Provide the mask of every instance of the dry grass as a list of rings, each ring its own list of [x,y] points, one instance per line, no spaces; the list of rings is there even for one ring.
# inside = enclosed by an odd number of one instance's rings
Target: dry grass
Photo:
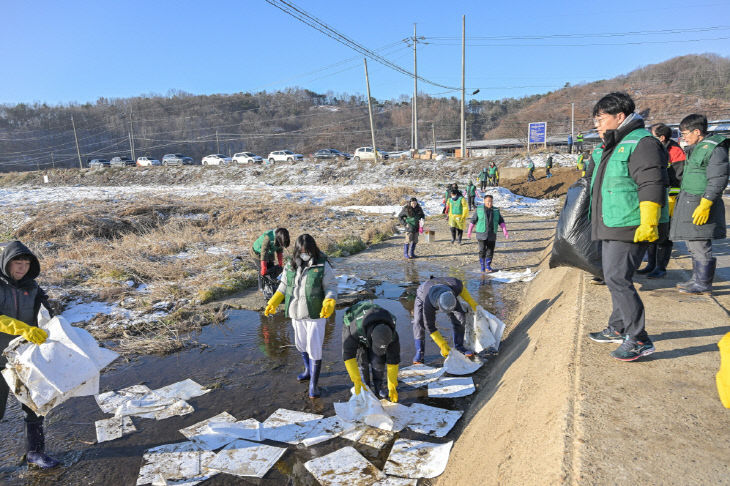
[[[362,190],[348,196],[333,201],[331,205],[348,206],[375,206],[404,204],[410,197],[414,197],[417,193],[413,187],[397,186],[383,189],[370,189]]]
[[[122,354],[171,352],[191,344],[190,332],[225,318],[225,312],[211,313],[200,305],[256,285],[257,271],[248,254],[253,241],[264,231],[278,226],[288,227],[294,241],[300,233],[310,233],[327,254],[334,257],[351,255],[394,234],[395,219],[382,215],[365,215],[355,212],[333,212],[327,208],[306,203],[273,203],[264,196],[255,200],[216,198],[199,201],[174,201],[166,198],[115,204],[106,202],[90,203],[81,210],[69,213],[67,205],[59,204],[38,208],[13,236],[23,240],[40,257],[42,268],[39,283],[49,291],[55,311],[62,311],[66,302],[78,299],[103,301],[134,312],[130,319],[100,315],[84,325],[98,339],[118,341],[117,348]],[[159,302],[169,302],[169,314],[161,318],[149,319]],[[407,188],[397,188],[386,195],[396,199],[412,192]],[[136,289],[141,283],[148,286],[144,293]]]

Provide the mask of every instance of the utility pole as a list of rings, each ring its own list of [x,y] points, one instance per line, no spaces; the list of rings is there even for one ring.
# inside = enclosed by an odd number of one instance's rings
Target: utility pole
[[[413,44],[414,52],[413,50],[414,60],[414,83],[413,106],[413,149],[418,153],[418,124],[417,101],[417,82],[418,78],[417,71],[417,46],[416,25],[414,22],[414,29]]]
[[[370,122],[372,144],[374,156],[374,160],[377,162],[378,158],[378,154],[375,142],[375,137],[373,116],[372,105],[372,100],[370,92],[369,77],[368,75],[367,62],[366,58],[364,58],[364,63],[366,82],[368,101],[369,116]]]
[[[432,125],[432,131],[433,149],[433,155],[435,159],[436,153],[436,147],[435,130],[435,126],[433,122]]]
[[[571,140],[573,140],[574,126],[574,103],[571,103]]]
[[[134,143],[134,136],[133,127],[132,114],[132,110],[130,109],[129,117],[130,129],[130,135],[129,133],[130,140],[130,144],[131,154],[132,160],[136,162],[135,150]]]
[[[217,153],[220,153],[220,144],[219,140],[218,129],[216,129],[216,133],[217,149]]]
[[[75,125],[74,120],[72,115],[71,118],[74,133],[76,148],[77,148],[77,152],[79,164],[79,169],[83,168],[78,141]]]
[[[465,121],[465,14],[462,17],[462,78],[461,101],[461,154],[462,158],[466,158]]]
[[[51,153],[52,165],[53,169],[55,169],[55,163],[54,152]]]

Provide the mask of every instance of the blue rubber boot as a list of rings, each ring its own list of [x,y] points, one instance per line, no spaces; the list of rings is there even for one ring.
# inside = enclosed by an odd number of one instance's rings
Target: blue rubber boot
[[[415,339],[415,348],[416,352],[413,359],[413,364],[423,364],[424,360],[425,343],[425,339]]]
[[[492,259],[491,258],[487,258],[486,260],[485,258],[485,271],[489,272],[493,272],[493,270],[491,266]]]
[[[404,258],[409,258],[409,244],[407,243],[405,244],[404,245]]]
[[[321,368],[322,360],[310,360],[310,366],[311,374],[309,386],[309,398],[317,398],[321,396],[320,391],[318,387],[318,382],[320,374]]]
[[[43,420],[41,417],[39,420],[25,421],[26,441],[26,460],[29,465],[43,469],[48,469],[57,467],[60,463],[55,459],[49,456],[44,453],[45,441],[43,427]]]
[[[409,258],[413,259],[417,257],[415,254],[415,250],[416,244],[415,242],[410,244],[409,257]]]
[[[456,349],[467,357],[471,357],[474,356],[474,352],[468,349],[464,345],[464,341],[465,329],[462,327],[454,327],[453,330],[454,347]]]
[[[480,264],[481,272],[484,272],[485,270],[485,259],[481,258],[479,260]]]
[[[310,358],[307,352],[301,352],[302,357],[305,368],[303,373],[297,375],[297,379],[300,381],[304,381],[309,379],[311,370],[310,369]]]

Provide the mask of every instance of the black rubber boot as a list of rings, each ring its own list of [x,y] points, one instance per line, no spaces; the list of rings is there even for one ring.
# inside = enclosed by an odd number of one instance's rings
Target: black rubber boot
[[[694,285],[697,280],[698,272],[698,263],[693,258],[692,263],[692,275],[689,281],[677,283],[676,287],[681,291],[687,288]]]
[[[695,282],[691,285],[679,289],[680,292],[694,294],[711,294],[712,288],[712,284],[716,267],[716,259],[713,258],[707,262],[697,262],[697,272]]]
[[[662,245],[658,245],[656,253],[656,265],[653,271],[648,274],[646,278],[652,279],[656,279],[664,277],[666,273],[666,267],[670,258],[671,254],[672,246]]]
[[[646,274],[650,273],[654,270],[656,266],[657,250],[657,244],[649,244],[647,251],[648,255],[647,256],[647,264],[644,268],[636,270],[636,274]]]
[[[309,379],[311,370],[310,369],[310,358],[307,352],[301,352],[302,357],[305,369],[303,373],[297,375],[297,379],[300,381],[304,381]]]
[[[43,418],[38,419],[40,420],[28,421],[25,422],[26,442],[26,460],[29,465],[44,469],[56,468],[60,463],[55,459],[49,456],[44,453],[45,445],[43,426]]]
[[[310,368],[311,374],[309,386],[309,398],[317,398],[321,396],[320,391],[318,387],[318,383],[321,367],[322,360],[310,360]]]

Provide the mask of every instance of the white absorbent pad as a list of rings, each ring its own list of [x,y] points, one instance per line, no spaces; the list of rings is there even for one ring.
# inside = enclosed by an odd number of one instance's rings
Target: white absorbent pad
[[[442,474],[446,467],[453,441],[442,444],[438,444],[415,440],[399,439],[394,443],[384,469],[385,474],[415,479],[420,478],[433,478]]]

